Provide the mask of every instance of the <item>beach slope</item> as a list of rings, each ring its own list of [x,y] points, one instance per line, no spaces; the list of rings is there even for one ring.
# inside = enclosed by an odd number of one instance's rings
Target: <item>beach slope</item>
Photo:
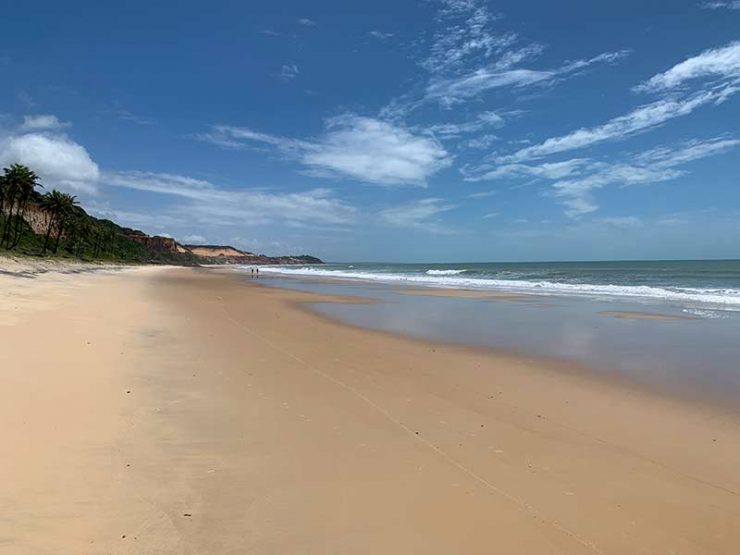
[[[316,316],[304,305],[308,301],[337,299],[264,287],[234,275],[207,269],[144,268],[92,274],[47,274],[35,277],[0,276],[0,434],[0,551],[21,554],[96,553],[176,554],[479,553],[736,553],[740,544],[740,427],[736,414],[657,396],[557,368],[547,361],[414,340],[350,327]]]

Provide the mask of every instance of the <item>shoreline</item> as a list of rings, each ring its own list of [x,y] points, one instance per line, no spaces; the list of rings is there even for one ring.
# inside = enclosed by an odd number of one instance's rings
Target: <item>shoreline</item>
[[[218,269],[157,268],[18,281],[35,289],[37,299],[26,299],[17,322],[0,325],[1,354],[12,384],[1,393],[5,426],[16,423],[16,433],[7,430],[0,470],[5,483],[0,504],[17,510],[0,516],[0,539],[20,553],[85,552],[91,548],[123,553],[264,552],[450,553],[464,546],[467,553],[511,552],[566,553],[664,551],[732,553],[740,538],[733,524],[740,515],[740,423],[721,413],[553,370],[541,357],[525,358],[358,328],[316,314],[305,303],[350,299],[270,288]],[[37,336],[52,333],[44,350],[33,349]],[[62,454],[54,450],[62,439],[68,447]]]
[[[624,372],[607,359],[582,360],[568,354],[551,354],[533,349],[537,344],[536,336],[524,346],[505,343],[494,345],[468,338],[436,337],[430,334],[386,328],[376,324],[358,321],[334,310],[324,310],[321,302],[309,301],[297,303],[299,308],[328,322],[393,337],[401,336],[410,340],[438,344],[517,359],[537,360],[545,367],[560,374],[571,375],[598,384],[620,387],[626,390],[693,405],[732,416],[740,415],[736,391],[727,392],[709,388],[695,388],[691,383],[672,383],[669,376],[655,381],[643,380]],[[360,302],[346,304],[397,304],[392,295],[508,304],[514,308],[526,305],[535,309],[551,309],[558,298],[526,294],[510,294],[459,289],[409,288],[400,289],[373,282],[367,284],[349,281],[340,285],[357,287],[356,291],[343,291],[341,295],[350,298],[364,299]],[[608,310],[595,309],[593,313],[598,319],[665,324],[696,322],[702,319],[692,315],[667,312],[646,305],[645,309],[620,310],[612,308]],[[250,281],[243,273],[224,272],[228,275],[234,275],[258,286],[290,291],[311,292],[316,288],[303,289],[292,286],[304,282],[336,287],[338,279],[296,276],[292,277],[280,276],[279,280],[286,280],[288,284]],[[385,291],[391,294],[390,299],[372,296],[378,291]],[[570,302],[589,304],[591,299],[564,299]],[[337,293],[323,292],[319,295],[338,295]]]
[[[569,379],[581,380],[595,387],[616,388],[621,390],[627,395],[642,395],[667,402],[693,406],[699,410],[735,420],[740,424],[740,405],[733,399],[722,398],[711,394],[702,394],[675,390],[667,391],[658,385],[638,382],[630,377],[622,375],[605,365],[598,372],[593,364],[579,361],[563,356],[550,356],[511,347],[489,346],[471,342],[431,339],[403,333],[364,326],[340,319],[317,311],[314,305],[327,302],[342,304],[369,304],[382,302],[375,299],[349,295],[345,296],[336,295],[327,300],[318,299],[294,301],[291,304],[301,311],[330,324],[349,328],[390,338],[399,338],[424,345],[437,345],[466,352],[516,361],[525,361],[536,363],[542,371]],[[621,319],[667,322],[674,321],[674,317],[664,318],[660,315],[647,312],[643,313],[629,313]],[[479,298],[473,297],[451,295],[452,298]],[[255,284],[256,287],[270,287],[262,284]],[[686,317],[681,320],[691,320],[695,318]],[[510,302],[520,302],[518,298]],[[492,297],[493,301],[502,300]]]
[[[275,278],[294,279],[352,284],[365,286],[394,287],[400,290],[436,291],[438,296],[459,296],[462,291],[465,295],[516,296],[535,298],[606,299],[617,301],[661,305],[708,311],[735,311],[740,305],[740,290],[723,288],[705,289],[661,283],[642,285],[624,283],[615,285],[611,282],[572,282],[531,277],[524,279],[504,279],[466,275],[467,269],[448,270],[454,274],[400,273],[340,269],[273,267],[267,266],[264,273]],[[547,263],[531,263],[542,266]],[[739,262],[732,259],[725,262]]]

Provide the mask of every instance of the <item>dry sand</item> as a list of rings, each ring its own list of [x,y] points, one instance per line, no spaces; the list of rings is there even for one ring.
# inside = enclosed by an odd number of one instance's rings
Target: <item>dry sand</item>
[[[2,323],[0,327],[0,552],[16,554],[243,554],[254,554],[737,553],[740,546],[740,425],[736,416],[555,370],[544,361],[507,357],[488,351],[433,344],[340,325],[312,314],[300,305],[318,296],[268,288],[209,270],[141,269],[103,275],[45,276],[29,279],[0,276]]]

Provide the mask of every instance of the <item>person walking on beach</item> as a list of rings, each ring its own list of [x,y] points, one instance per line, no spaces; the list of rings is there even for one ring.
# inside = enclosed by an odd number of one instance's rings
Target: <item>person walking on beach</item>
[[[254,268],[249,269],[251,270],[251,278],[254,278]]]
[[[259,278],[259,268],[256,268],[256,278]]]

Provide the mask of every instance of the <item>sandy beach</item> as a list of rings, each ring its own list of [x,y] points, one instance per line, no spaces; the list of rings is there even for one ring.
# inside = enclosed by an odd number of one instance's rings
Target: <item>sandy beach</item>
[[[557,368],[545,360],[417,340],[340,324],[312,312],[305,303],[342,299],[265,287],[224,270],[145,267],[78,274],[0,275],[0,427],[0,552],[17,554],[102,553],[160,554],[533,553],[737,553],[740,545],[740,417],[722,408],[688,403]]]

